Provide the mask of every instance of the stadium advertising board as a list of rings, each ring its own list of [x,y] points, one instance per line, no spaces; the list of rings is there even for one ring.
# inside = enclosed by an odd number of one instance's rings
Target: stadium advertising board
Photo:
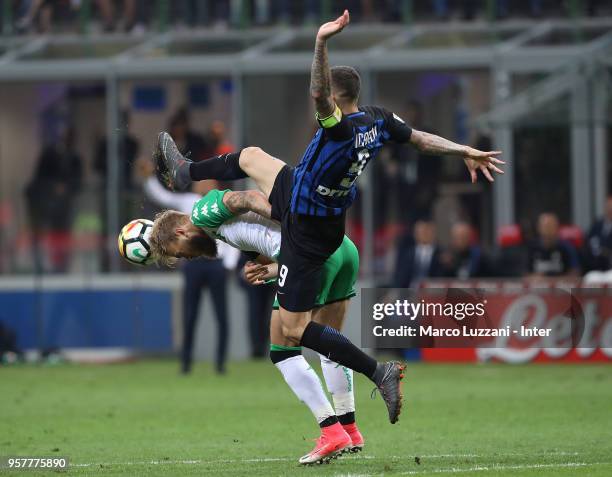
[[[607,287],[580,287],[578,282],[463,282],[434,281],[424,283],[420,289],[363,289],[362,294],[362,345],[371,348],[419,348],[424,361],[497,361],[515,363],[538,361],[606,361],[612,359],[612,290]]]

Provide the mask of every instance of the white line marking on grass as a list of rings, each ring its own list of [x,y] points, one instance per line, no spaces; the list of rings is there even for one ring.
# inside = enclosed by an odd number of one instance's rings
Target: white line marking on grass
[[[283,457],[271,458],[228,459],[205,460],[201,459],[173,460],[130,461],[118,462],[75,463],[70,466],[85,468],[103,466],[136,466],[159,465],[198,465],[231,464],[267,463],[276,462],[298,462],[296,457]],[[513,469],[547,467],[564,467],[612,464],[607,462],[601,463],[578,463],[544,464],[530,464],[518,465],[494,464],[490,466],[477,466],[465,469],[461,468],[437,469],[406,472],[407,475],[427,473],[445,473],[475,471],[480,470]],[[538,454],[520,453],[498,453],[490,455],[482,454],[446,454],[418,455],[422,459],[474,458],[480,459],[513,456],[534,457]],[[389,460],[396,459],[403,460],[407,459],[413,460],[415,455],[393,456],[382,456],[358,455],[354,456],[344,455],[340,460]],[[578,453],[556,452],[540,454],[550,456],[579,455]]]
[[[234,459],[212,460],[163,460],[141,461],[115,462],[82,463],[72,464],[70,466],[77,467],[113,466],[135,466],[158,465],[203,465],[212,464],[235,463],[254,463],[277,462],[283,462],[298,459],[282,458],[257,458],[255,459]]]
[[[444,473],[464,473],[469,472],[492,471],[515,470],[535,469],[546,468],[565,468],[586,467],[612,464],[611,462],[584,463],[585,462],[568,462],[570,463],[547,464],[535,464],[513,465],[497,464],[486,466],[476,466],[468,468],[452,468],[434,469],[418,471],[412,471],[400,472],[401,475],[416,475]]]

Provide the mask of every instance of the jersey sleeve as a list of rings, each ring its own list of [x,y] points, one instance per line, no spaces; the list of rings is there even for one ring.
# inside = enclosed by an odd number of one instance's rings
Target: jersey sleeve
[[[385,126],[384,128],[383,135],[385,140],[392,141],[398,143],[405,143],[409,142],[412,134],[412,130],[405,122],[405,121],[396,114],[380,107],[380,111],[383,117]]]
[[[343,141],[351,139],[353,136],[353,129],[352,124],[349,118],[345,116],[337,105],[335,105],[335,109],[333,113],[327,117],[321,118],[317,112],[316,117],[317,121],[331,141]]]
[[[223,198],[229,189],[222,191],[215,189],[209,192],[195,203],[192,210],[191,220],[194,225],[205,228],[216,229],[229,219],[235,216],[223,203]]]

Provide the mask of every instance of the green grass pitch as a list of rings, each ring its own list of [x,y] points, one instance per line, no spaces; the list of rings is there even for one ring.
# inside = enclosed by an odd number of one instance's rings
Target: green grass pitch
[[[409,365],[404,383],[405,402],[399,424],[389,425],[381,398],[370,399],[372,385],[361,376],[356,379],[357,418],[366,439],[366,451],[356,456],[345,456],[328,465],[300,468],[296,460],[310,449],[319,429],[306,408],[294,396],[270,362],[230,364],[228,376],[214,376],[206,364],[198,365],[190,377],[179,376],[177,363],[166,361],[147,361],[130,364],[44,367],[26,366],[0,369],[0,455],[68,455],[72,465],[66,475],[181,475],[316,476],[382,475],[573,476],[612,476],[612,365]],[[13,475],[27,475],[31,472],[15,471]]]

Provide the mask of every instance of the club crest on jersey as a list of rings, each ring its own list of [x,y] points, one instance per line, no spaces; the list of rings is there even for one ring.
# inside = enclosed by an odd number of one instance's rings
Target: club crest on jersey
[[[355,137],[355,148],[361,148],[366,146],[371,143],[376,141],[377,135],[378,134],[376,125],[369,130],[365,132],[361,133],[357,133]]]

